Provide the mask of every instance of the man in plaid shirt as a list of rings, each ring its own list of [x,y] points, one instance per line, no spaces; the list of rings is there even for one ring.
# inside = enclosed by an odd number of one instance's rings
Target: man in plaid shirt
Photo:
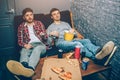
[[[18,28],[18,43],[22,48],[20,58],[20,62],[15,61],[11,60],[7,62],[7,66],[8,70],[14,74],[23,76],[28,77],[30,77],[34,75],[34,70],[39,61],[41,55],[42,55],[46,52],[46,48],[45,44],[47,40],[47,36],[44,25],[43,26],[42,22],[34,20],[33,10],[29,8],[25,8],[22,13],[23,17],[24,21],[25,20],[23,23],[22,22]]]

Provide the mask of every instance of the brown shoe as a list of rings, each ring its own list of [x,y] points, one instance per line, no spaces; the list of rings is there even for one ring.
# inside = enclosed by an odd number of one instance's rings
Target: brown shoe
[[[14,74],[23,76],[28,77],[30,77],[34,75],[34,71],[32,69],[26,68],[20,63],[16,61],[12,60],[11,60],[7,62],[7,67],[10,72]]]
[[[95,58],[98,59],[102,59],[111,53],[114,47],[114,42],[112,41],[107,42],[103,47],[102,50],[95,55]]]

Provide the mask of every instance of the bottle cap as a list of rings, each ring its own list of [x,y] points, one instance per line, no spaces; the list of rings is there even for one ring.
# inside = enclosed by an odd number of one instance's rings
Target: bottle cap
[[[84,62],[89,62],[89,58],[86,57],[84,58],[83,59]]]

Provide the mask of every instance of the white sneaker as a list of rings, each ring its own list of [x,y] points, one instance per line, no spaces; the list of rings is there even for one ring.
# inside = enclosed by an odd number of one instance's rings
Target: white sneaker
[[[95,55],[95,58],[100,60],[101,59],[102,59],[111,53],[114,47],[114,42],[112,41],[107,42],[103,47],[102,50]]]

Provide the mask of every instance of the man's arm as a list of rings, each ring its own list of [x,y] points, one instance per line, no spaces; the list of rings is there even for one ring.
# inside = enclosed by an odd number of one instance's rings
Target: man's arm
[[[52,35],[55,35],[50,33],[53,31],[51,26],[48,26],[47,31],[48,37],[48,41],[47,41],[50,46],[53,45],[54,45],[54,39],[53,38],[54,36]]]
[[[27,49],[33,48],[32,47],[32,45],[31,44],[27,44],[23,42],[23,33],[24,35],[23,30],[23,24],[21,24],[18,28],[18,44],[23,47]]]
[[[18,44],[23,47],[24,47],[25,43],[23,41],[23,35],[22,26],[21,24],[18,28],[18,35],[17,33],[18,37]]]

